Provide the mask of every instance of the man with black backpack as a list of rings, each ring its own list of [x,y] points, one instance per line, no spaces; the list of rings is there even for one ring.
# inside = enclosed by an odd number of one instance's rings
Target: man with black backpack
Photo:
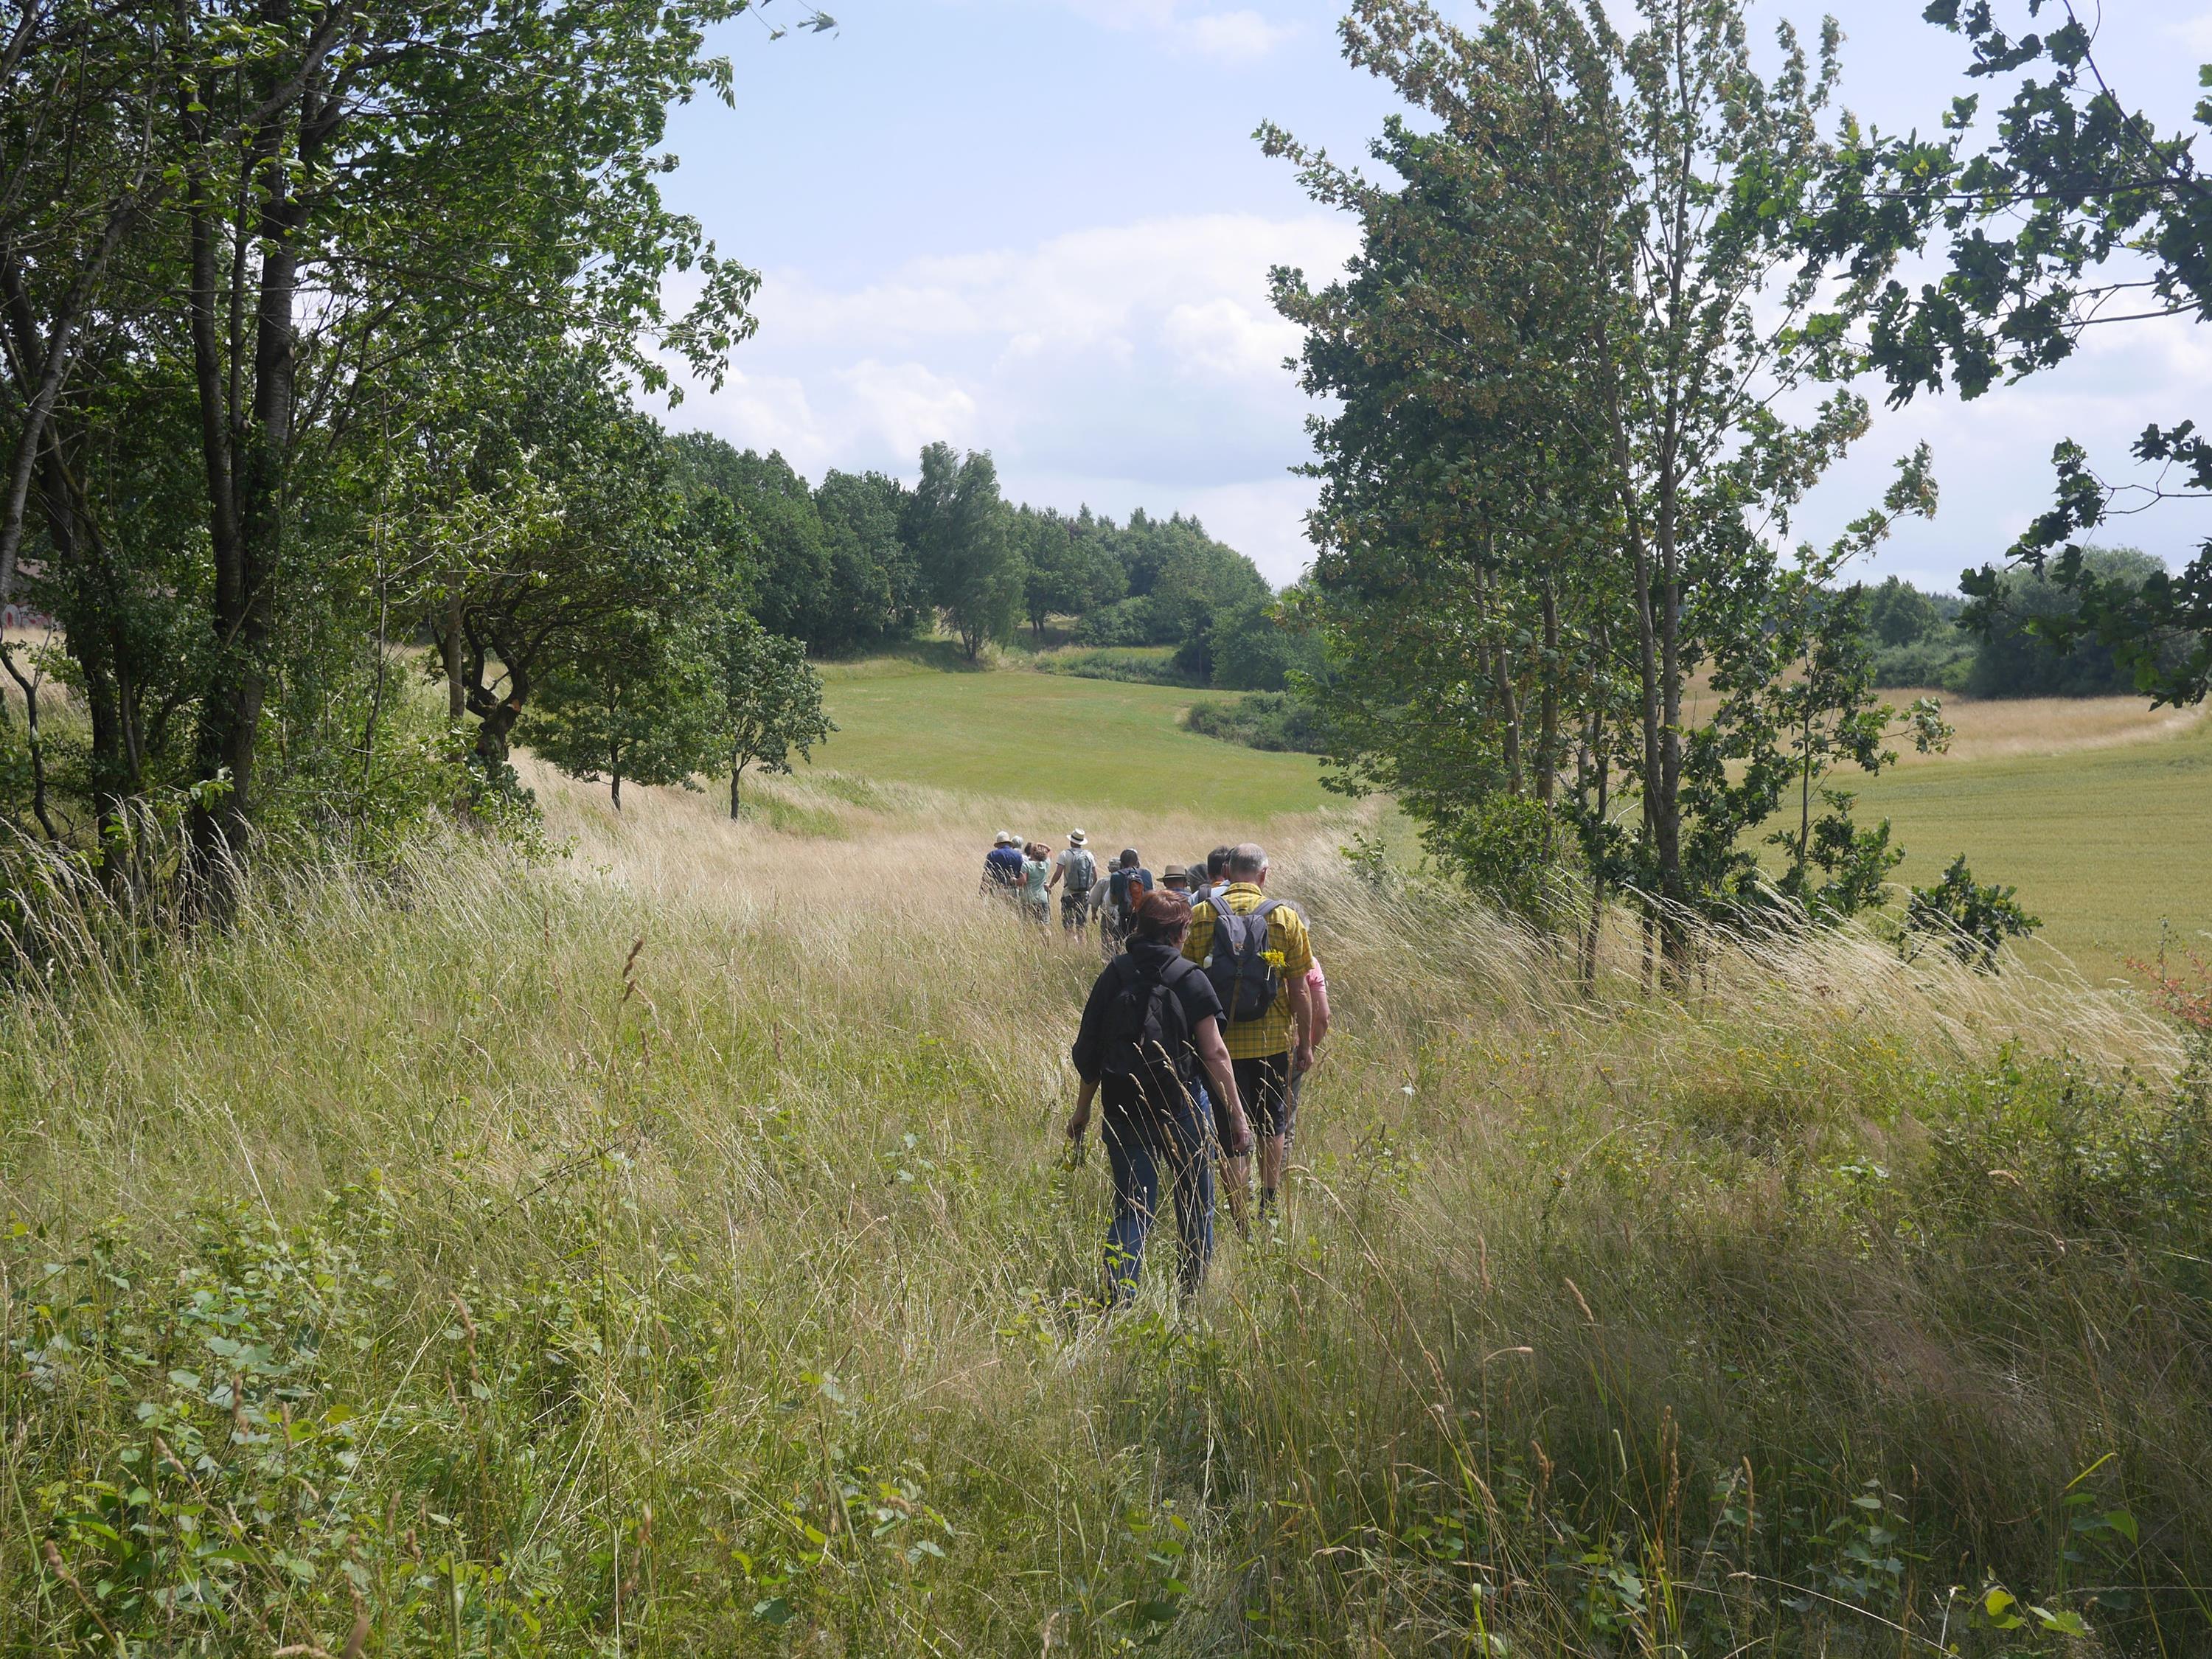
[[[1230,850],[1224,872],[1227,880],[1197,899],[1183,955],[1203,966],[1224,1009],[1238,1096],[1250,1114],[1250,1127],[1258,1138],[1262,1216],[1274,1207],[1291,1127],[1291,1079],[1313,1065],[1311,999],[1307,980],[1314,960],[1307,925],[1297,910],[1264,893],[1269,863],[1261,847],[1247,842]],[[1240,1156],[1226,1170],[1231,1212],[1242,1230],[1249,1167]]]
[[[1131,934],[1137,909],[1153,886],[1152,872],[1141,866],[1139,855],[1135,848],[1124,848],[1108,878],[1105,908],[1102,923],[1102,946],[1108,957],[1116,954]]]
[[[1091,991],[1072,1055],[1081,1081],[1078,1104],[1066,1128],[1071,1141],[1080,1146],[1095,1100],[1103,1091],[1102,1134],[1113,1177],[1115,1208],[1105,1257],[1109,1291],[1116,1304],[1133,1296],[1147,1237],[1159,1210],[1162,1186],[1171,1187],[1177,1222],[1180,1285],[1185,1297],[1196,1293],[1211,1254],[1213,1192],[1209,1124],[1196,1082],[1201,1067],[1213,1083],[1226,1151],[1245,1152],[1252,1143],[1222,1031],[1222,1009],[1210,979],[1182,957],[1182,948],[1191,923],[1188,902],[1179,895],[1157,892],[1140,902],[1129,948],[1104,968]]]

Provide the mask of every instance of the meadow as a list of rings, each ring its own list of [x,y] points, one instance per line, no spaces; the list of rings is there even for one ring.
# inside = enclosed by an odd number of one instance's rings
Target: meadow
[[[757,815],[732,825],[710,795],[640,789],[618,818],[603,793],[532,769],[561,857],[528,857],[462,836],[428,842],[394,872],[334,870],[255,887],[230,930],[77,964],[59,927],[40,939],[0,1024],[0,1649],[17,1654],[1860,1654],[2196,1653],[2212,1639],[2212,1109],[2177,1031],[2129,996],[2021,973],[1985,980],[1851,937],[1719,948],[1691,999],[1646,1000],[1624,958],[1586,1000],[1544,945],[1449,895],[1355,878],[1334,850],[1345,823],[1292,814],[1270,826],[1281,886],[1313,915],[1340,1019],[1304,1114],[1284,1230],[1224,1249],[1201,1300],[1177,1308],[1155,1261],[1135,1310],[1096,1311],[1104,1174],[1063,1157],[1066,1040],[1091,964],[974,896],[975,833],[1019,804],[833,774],[763,783]],[[1144,843],[1202,845],[1215,819],[1130,813]]]
[[[963,672],[925,658],[881,658],[824,669],[828,708],[841,729],[817,757],[822,766],[874,781],[921,784],[975,795],[1091,811],[1183,812],[1221,824],[1265,822],[1279,815],[1313,811],[1328,799],[1311,757],[1263,753],[1183,730],[1179,718],[1198,693],[1175,688],[1011,670]]]
[[[1899,765],[1871,779],[1846,775],[1837,781],[1858,793],[1863,821],[1887,816],[1907,856],[1896,881],[1930,883],[1962,852],[1981,879],[2009,883],[2045,925],[2031,954],[2042,965],[2100,979],[2127,973],[2127,960],[2154,958],[2162,939],[2202,947],[2212,915],[2212,728],[2200,711],[2151,711],[2134,698],[1977,702],[1944,699],[1957,734],[1948,752],[1923,757],[1902,744]],[[1186,732],[1177,722],[1195,694],[1170,688],[1006,671],[955,672],[945,652],[828,669],[828,705],[842,729],[817,756],[821,769],[857,777],[942,786],[980,798],[1021,803],[1017,827],[1058,843],[1063,816],[1096,830],[1115,822],[1111,812],[1186,812],[1206,820],[1195,840],[1169,847],[1168,857],[1246,826],[1343,803],[1320,787],[1320,769],[1311,757],[1255,751]],[[968,820],[983,847],[994,825],[980,810]],[[1919,693],[1884,693],[1900,707]]]

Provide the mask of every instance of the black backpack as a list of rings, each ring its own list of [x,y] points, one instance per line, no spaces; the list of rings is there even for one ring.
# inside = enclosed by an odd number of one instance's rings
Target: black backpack
[[[1136,909],[1151,890],[1150,872],[1139,868],[1116,869],[1110,878],[1109,899],[1115,908],[1118,921],[1127,924],[1133,917]]]
[[[1124,969],[1122,983],[1108,1011],[1107,1039],[1100,1068],[1103,1074],[1136,1079],[1141,1084],[1181,1089],[1184,1058],[1191,1048],[1191,1028],[1178,988],[1196,966],[1178,957],[1154,974],[1132,965]]]
[[[1269,930],[1268,917],[1282,904],[1280,900],[1267,900],[1246,915],[1231,911],[1224,888],[1206,896],[1216,915],[1215,928],[1206,969],[1231,1024],[1260,1020],[1273,1008],[1280,985],[1274,967],[1265,960]]]

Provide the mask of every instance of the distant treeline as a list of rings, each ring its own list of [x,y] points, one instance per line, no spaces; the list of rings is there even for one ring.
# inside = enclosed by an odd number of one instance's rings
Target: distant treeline
[[[1304,665],[1311,647],[1275,624],[1276,597],[1249,557],[1209,536],[1196,517],[1133,512],[1123,524],[1085,507],[1073,515],[1004,501],[991,457],[933,443],[921,453],[919,482],[911,486],[885,473],[830,471],[811,487],[779,453],[742,452],[712,434],[693,432],[674,441],[688,488],[725,495],[757,540],[755,611],[766,629],[804,641],[811,654],[839,657],[886,647],[945,624],[972,657],[988,642],[1005,643],[1026,627],[1040,644],[1052,639],[1098,649],[1058,665],[1066,672],[1231,689],[1281,690],[1290,668]],[[1170,659],[1113,654],[1119,648],[1173,647]]]
[[[1866,625],[1874,646],[1875,684],[1881,687],[1932,687],[1978,697],[2089,696],[2132,694],[2137,690],[2133,671],[2118,661],[2112,649],[2089,634],[2062,647],[2045,637],[2044,630],[2075,621],[2080,607],[2079,593],[2048,575],[2023,568],[2003,573],[1992,598],[1972,604],[1956,594],[1924,592],[1894,575],[1863,590]],[[2097,577],[2138,581],[2165,571],[2160,561],[2138,549],[2084,549],[2082,565]],[[2178,638],[2170,648],[2177,653],[2184,648]]]

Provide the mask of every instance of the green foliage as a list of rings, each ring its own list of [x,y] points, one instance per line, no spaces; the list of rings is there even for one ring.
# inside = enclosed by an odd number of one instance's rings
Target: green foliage
[[[730,773],[730,816],[738,817],[742,775],[754,765],[767,772],[789,774],[793,750],[805,757],[838,728],[823,712],[822,679],[807,663],[802,642],[770,633],[748,615],[735,611],[722,621],[712,638],[715,702],[704,752],[726,763]]]
[[[1200,698],[1188,709],[1185,722],[1192,731],[1261,750],[1320,754],[1329,752],[1326,734],[1310,707],[1292,693],[1255,692],[1236,699]]]
[[[1012,512],[1000,495],[994,465],[988,453],[969,453],[963,460],[945,443],[927,446],[921,454],[921,477],[907,506],[905,532],[927,594],[972,662],[985,642],[1002,642],[1011,636],[1023,601],[1024,569]]]
[[[2087,696],[2128,694],[2137,688],[2136,664],[2145,661],[2165,671],[2178,667],[2184,648],[2179,640],[2143,641],[2133,653],[2118,651],[2082,624],[2083,594],[2079,584],[2068,585],[2055,573],[2022,568],[2001,573],[1978,592],[1966,615],[1980,638],[1966,689],[1980,696]],[[2163,562],[2135,549],[2081,549],[2081,571],[2097,582],[2137,585],[2164,574]]]
[[[1195,684],[1175,660],[1172,653],[1156,647],[1119,647],[1071,648],[1038,656],[1033,665],[1040,672],[1089,678],[1136,684],[1189,687]]]
[[[1838,337],[1778,323],[1814,300],[1820,273],[1793,269],[1790,228],[1834,155],[1820,128],[1838,72],[1833,30],[1811,52],[1785,26],[1771,75],[1755,64],[1741,5],[1650,0],[1626,35],[1594,11],[1549,0],[1498,8],[1464,29],[1416,0],[1364,0],[1342,30],[1347,58],[1392,84],[1419,118],[1390,117],[1374,149],[1386,171],[1358,174],[1269,126],[1262,145],[1294,162],[1316,199],[1357,216],[1364,245],[1342,278],[1316,289],[1295,270],[1273,273],[1276,307],[1304,331],[1302,383],[1334,410],[1315,423],[1317,559],[1291,617],[1319,635],[1328,674],[1305,676],[1328,726],[1345,790],[1388,790],[1446,847],[1484,847],[1501,796],[1534,803],[1577,833],[1543,838],[1600,908],[1606,890],[1643,893],[1674,979],[1686,975],[1692,920],[1735,914],[1759,881],[1745,840],[1775,815],[1793,783],[1802,799],[1793,865],[1810,856],[1813,780],[1833,763],[1885,764],[1856,617],[1820,599],[1841,568],[1936,501],[1926,449],[1905,457],[1881,505],[1785,571],[1771,544],[1814,485],[1869,425],[1863,398],[1832,391],[1793,424],[1780,394],[1845,373]]]
[[[1974,82],[2009,90],[1993,123],[1981,118],[1981,94],[1959,97],[1928,137],[1853,131],[1838,150],[1818,210],[1800,219],[1796,234],[1815,262],[1832,261],[1847,276],[1848,303],[1870,308],[1863,356],[1889,382],[1894,404],[1950,383],[1967,399],[2070,358],[2089,325],[2205,313],[2212,295],[2212,221],[2189,135],[2166,133],[2127,103],[2097,59],[2092,22],[2066,6],[2063,21],[2036,28],[2040,0],[2016,7],[1934,0],[1925,17],[1966,40]],[[2177,572],[2141,566],[2100,570],[2082,538],[2116,516],[2212,488],[2212,445],[2192,420],[2146,426],[2132,454],[2152,471],[2142,483],[2100,477],[2081,444],[2065,440],[2054,448],[2055,501],[2009,550],[2011,563],[2049,578],[2073,599],[2069,615],[2045,617],[2045,635],[2062,651],[2094,638],[2124,681],[2157,702],[2197,703],[2212,689],[2212,541]],[[2003,626],[2006,578],[1992,565],[1964,575],[1977,626]],[[1912,288],[1896,276],[1899,263],[1935,253],[1941,274]],[[1841,318],[1815,319],[1816,330],[1839,331]],[[2024,32],[2008,33],[2008,10]]]
[[[1976,882],[1963,854],[1954,860],[1937,884],[1912,888],[1906,916],[1907,954],[1913,953],[1912,934],[1944,947],[1956,959],[1987,974],[1997,971],[1999,950],[2008,939],[2027,937],[2043,925],[2015,901],[2014,887]]]
[[[1025,506],[1018,514],[1014,534],[1024,560],[1024,613],[1042,641],[1047,621],[1053,616],[1084,617],[1121,600],[1127,592],[1127,576],[1101,532],[1103,527],[1086,513],[1081,520],[1068,520],[1050,508],[1039,513]]]
[[[1218,613],[1212,631],[1212,684],[1220,689],[1283,692],[1289,688],[1293,675],[1319,678],[1325,674],[1321,643],[1314,634],[1286,626],[1285,605],[1296,607],[1298,596],[1294,592],[1280,599],[1252,599]]]
[[[621,810],[623,782],[686,785],[714,751],[714,731],[719,707],[714,667],[696,635],[648,613],[630,613],[619,626],[601,627],[590,653],[550,674],[533,708],[518,728],[518,738],[561,770],[586,781],[608,780],[612,805]]]

